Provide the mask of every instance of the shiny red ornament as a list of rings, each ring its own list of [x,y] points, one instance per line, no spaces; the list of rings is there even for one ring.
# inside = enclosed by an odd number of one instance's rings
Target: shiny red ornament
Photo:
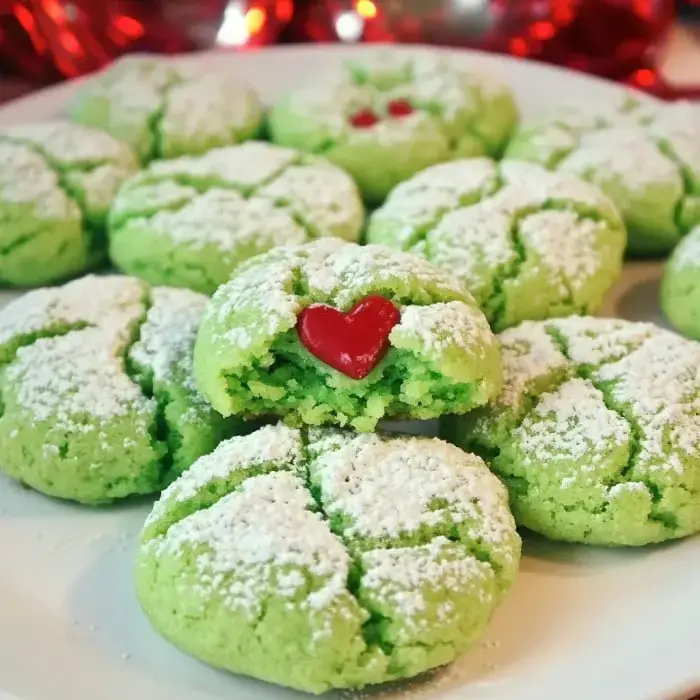
[[[380,121],[380,117],[370,109],[366,108],[358,111],[349,117],[349,122],[356,128],[370,128]]]
[[[614,79],[668,98],[697,96],[700,92],[700,76],[696,86],[677,91],[665,84],[654,63],[656,49],[661,45],[674,20],[676,0],[481,0],[474,2],[459,0],[326,0],[315,2],[310,0],[299,4],[293,20],[286,33],[290,39],[298,41],[382,42],[443,44],[489,50],[553,63]]]
[[[329,366],[354,379],[363,379],[375,368],[389,348],[389,335],[393,327],[400,322],[401,315],[399,310],[389,299],[376,295],[370,295],[360,301],[346,314],[328,305],[314,304],[304,309],[298,317],[297,330],[300,340],[310,353]]]
[[[76,76],[99,69],[120,55],[132,51],[174,53],[217,46],[242,48],[268,44],[276,41],[281,30],[291,18],[294,9],[293,0],[107,0],[0,0],[0,69],[10,70],[32,79],[44,81]]]

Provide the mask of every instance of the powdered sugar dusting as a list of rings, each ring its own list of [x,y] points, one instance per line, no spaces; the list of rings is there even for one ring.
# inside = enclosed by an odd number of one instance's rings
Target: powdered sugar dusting
[[[163,138],[176,140],[188,140],[204,144],[213,142],[224,143],[236,140],[237,132],[244,133],[251,130],[251,125],[256,125],[260,118],[261,108],[257,95],[236,76],[223,73],[212,72],[174,84],[165,94],[164,105],[159,127]]]
[[[390,332],[390,342],[396,347],[407,346],[423,355],[445,374],[459,380],[469,381],[464,375],[465,367],[462,358],[465,354],[474,358],[485,355],[485,351],[494,341],[489,325],[482,313],[473,306],[460,302],[450,302],[433,304],[428,306],[408,306],[403,310],[400,323]],[[450,355],[456,347],[460,349],[460,359],[456,363],[451,361]],[[415,347],[416,340],[419,347]]]
[[[142,367],[151,370],[155,382],[173,382],[178,369],[185,370],[177,380],[185,382],[188,389],[195,390],[192,373],[192,352],[197,331],[208,299],[203,295],[182,289],[160,287],[151,290],[151,307],[148,311],[145,323],[141,327],[139,340],[131,349],[129,355],[132,360]]]
[[[185,501],[197,496],[198,492],[212,482],[243,476],[243,472],[255,471],[267,466],[272,470],[284,470],[291,471],[297,468],[302,456],[302,441],[298,430],[279,424],[264,427],[250,435],[233,437],[223,442],[210,454],[199,458],[182,476],[165,489],[148,518],[147,526],[160,519],[172,504]]]
[[[0,336],[8,343],[14,338],[56,329],[64,332],[72,326],[76,329],[59,336],[40,338],[28,346],[19,348],[15,359],[6,370],[6,388],[15,392],[18,404],[36,421],[53,420],[59,429],[85,431],[95,430],[94,421],[104,423],[115,417],[130,414],[142,416],[145,424],[146,418],[154,409],[152,402],[143,397],[139,388],[130,380],[125,371],[122,355],[131,337],[132,330],[144,312],[143,300],[144,286],[130,278],[90,276],[70,283],[63,288],[40,290],[24,297],[8,307],[0,316]]]
[[[373,245],[359,246],[329,238],[318,240],[304,247],[305,258],[303,266],[308,286],[312,294],[324,295],[338,307],[345,309],[361,297],[364,292],[381,288],[392,280],[418,279],[426,289],[437,288],[461,298],[468,298],[457,279],[418,257],[398,252],[384,246]]]
[[[132,231],[135,237],[146,227],[176,244],[196,249],[211,245],[234,258],[246,258],[277,246],[301,243],[317,236],[338,236],[354,240],[359,236],[363,224],[364,212],[358,191],[350,177],[339,169],[322,159],[308,159],[298,152],[258,142],[248,142],[242,145],[212,150],[202,156],[155,162],[146,170],[127,183],[114,203],[114,211],[120,213],[114,229]],[[158,212],[159,204],[170,209]],[[195,186],[184,187],[183,179]]]
[[[57,430],[90,432],[118,417],[128,416],[139,417],[141,422],[135,429],[146,429],[156,404],[143,396],[138,386],[128,378],[119,352],[125,341],[124,330],[107,332],[99,328],[90,328],[54,338],[43,338],[18,351],[16,360],[6,370],[6,391],[16,391],[17,402],[33,421],[53,421]]]
[[[158,132],[166,150],[180,152],[193,143],[198,146],[216,143],[231,143],[255,131],[261,118],[261,106],[255,93],[234,74],[221,70],[196,71],[179,60],[151,56],[147,57],[124,57],[90,81],[77,96],[75,114],[79,121],[82,117],[81,110],[88,112],[94,102],[107,112],[107,126],[126,136],[131,132],[135,138],[152,138],[151,129]]]
[[[609,251],[599,249],[598,243],[609,232],[605,224],[587,219],[581,219],[572,211],[544,211],[527,216],[520,222],[520,237],[526,247],[537,255],[542,265],[553,278],[562,280],[561,295],[566,295],[568,289],[579,290],[583,288],[605,261],[601,259],[601,255]]]
[[[318,514],[311,511],[312,500],[301,479],[289,473],[279,472],[252,477],[245,482],[240,490],[227,495],[210,508],[196,512],[172,526],[164,537],[149,543],[160,555],[180,555],[185,547],[195,553],[198,578],[197,593],[204,602],[216,592],[231,610],[239,611],[252,621],[263,614],[262,601],[272,593],[290,600],[294,606],[315,611],[321,621],[320,627],[329,626],[332,615],[344,608],[360,612],[345,586],[349,571],[349,555]]]
[[[682,183],[678,169],[674,162],[663,154],[643,130],[639,129],[610,129],[598,131],[583,135],[577,149],[558,165],[562,171],[590,177],[597,182],[616,178],[627,188],[634,192],[642,192],[649,186],[660,183],[664,184],[668,183],[675,184],[682,192]]]
[[[211,246],[233,257],[246,257],[252,251],[260,253],[281,245],[304,243],[307,239],[306,233],[285,210],[276,207],[268,200],[256,198],[247,200],[233,190],[212,189],[201,195],[197,196],[177,211],[160,211],[149,219],[139,218],[129,219],[121,230],[125,233],[132,231],[134,236],[138,236],[140,230],[147,229],[177,245],[182,245],[192,249],[200,249]]]
[[[238,145],[212,149],[202,156],[191,156],[153,162],[145,172],[158,177],[186,176],[195,178],[211,178],[214,184],[226,183],[232,187],[241,189],[245,191],[257,187],[279,175],[286,167],[299,160],[300,154],[294,150],[259,142],[250,142]]]
[[[4,202],[10,204],[27,205],[36,217],[41,219],[72,220],[80,221],[81,216],[78,206],[60,189],[59,178],[40,155],[26,146],[18,143],[4,142],[0,139],[0,160],[3,165],[0,169],[0,199]]]
[[[501,406],[518,408],[537,380],[551,375],[568,367],[568,361],[542,324],[531,322],[526,322],[516,327],[507,330],[499,335],[501,346],[504,378],[503,389],[496,402]]]
[[[488,564],[464,555],[464,548],[439,535],[428,544],[414,547],[370,550],[361,554],[363,572],[360,594],[372,600],[378,601],[383,610],[391,610],[392,614],[387,616],[403,627],[402,636],[409,636],[443,625],[453,611],[448,608],[444,617],[438,615],[435,620],[435,600],[442,593],[448,602],[461,594],[479,590],[484,604],[489,605],[495,603],[493,591],[488,584],[494,577],[493,571]]]
[[[50,161],[63,167],[78,166],[96,166],[107,161],[135,170],[136,166],[135,158],[128,147],[102,131],[88,127],[58,120],[11,127],[1,133],[4,137],[33,145],[40,149]]]
[[[600,368],[595,375],[597,381],[611,383],[610,394],[621,409],[629,413],[637,424],[643,436],[636,467],[640,472],[670,469],[683,474],[686,460],[700,458],[700,350],[700,344],[688,341],[670,332],[658,330],[627,356],[614,363]]]
[[[516,430],[514,436],[522,451],[525,466],[538,469],[542,460],[557,460],[573,462],[577,470],[581,460],[586,459],[586,470],[594,470],[598,461],[606,456],[613,446],[626,446],[631,438],[628,422],[605,406],[603,394],[586,380],[575,378],[565,382],[555,390],[541,395],[535,407]]]
[[[341,517],[348,520],[343,537],[348,538],[394,539],[415,533],[424,528],[433,528],[454,523],[468,524],[473,537],[485,542],[497,549],[505,546],[512,531],[512,521],[506,505],[504,489],[488,470],[482,460],[442,441],[414,437],[386,441],[375,435],[362,435],[339,449],[321,455],[311,464],[311,479],[319,483],[324,510],[331,517]]]
[[[143,310],[142,301],[145,294],[145,284],[132,278],[117,276],[99,276],[89,275],[68,283],[61,288],[43,288],[29,292],[6,306],[0,312],[0,344],[5,344],[21,336],[35,334],[58,327],[87,325],[101,328],[108,334],[126,332],[126,327],[137,320]]]
[[[565,339],[568,357],[576,364],[596,366],[615,361],[625,356],[659,330],[654,325],[645,323],[634,323],[618,319],[598,319],[587,317],[572,317],[549,322],[548,327],[556,330]]]

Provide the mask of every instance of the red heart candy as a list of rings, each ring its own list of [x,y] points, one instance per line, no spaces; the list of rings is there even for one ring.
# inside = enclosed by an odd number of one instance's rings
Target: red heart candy
[[[309,352],[331,367],[354,379],[361,379],[367,376],[383,357],[389,346],[388,338],[392,328],[399,322],[401,317],[399,309],[389,300],[377,295],[371,295],[361,300],[346,314],[333,307],[322,304],[314,304],[304,309],[300,314],[297,321],[297,330],[300,340]]]
[[[367,107],[366,109],[362,109],[350,116],[350,123],[357,128],[369,128],[376,124],[380,120],[379,116]]]
[[[409,116],[415,111],[413,107],[409,101],[396,99],[389,102],[387,106],[388,113],[392,116],[397,118]]]

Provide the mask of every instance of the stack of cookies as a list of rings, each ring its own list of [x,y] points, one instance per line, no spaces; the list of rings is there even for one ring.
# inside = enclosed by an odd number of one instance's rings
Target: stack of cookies
[[[0,285],[34,288],[0,311],[0,470],[45,495],[96,507],[139,494],[159,496],[143,528],[135,574],[138,599],[154,627],[173,644],[216,667],[313,693],[405,679],[453,661],[478,639],[517,576],[521,547],[518,527],[554,540],[600,546],[642,546],[700,533],[700,343],[700,256],[700,114],[688,105],[655,106],[631,99],[603,110],[562,108],[523,125],[508,86],[423,51],[414,56],[383,54],[291,92],[267,110],[243,80],[224,72],[199,75],[178,59],[128,58],[81,86],[67,120],[25,125],[0,132]],[[688,339],[653,325],[593,317],[622,271],[625,255],[669,255],[660,301],[670,320]],[[432,438],[392,432],[390,420],[431,421]],[[93,274],[107,259],[122,273]]]

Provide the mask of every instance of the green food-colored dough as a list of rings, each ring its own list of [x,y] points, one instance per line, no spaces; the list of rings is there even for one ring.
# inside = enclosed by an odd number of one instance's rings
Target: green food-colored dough
[[[117,267],[150,283],[186,287],[210,295],[228,279],[236,266],[249,258],[281,245],[299,244],[325,235],[355,241],[360,237],[364,220],[364,210],[360,196],[351,177],[324,159],[266,143],[250,142],[241,145],[215,149],[202,156],[155,162],[124,185],[114,203],[110,217],[110,257]]]
[[[618,207],[628,228],[628,252],[634,255],[656,255],[668,253],[695,224],[700,223],[700,109],[687,103],[656,107],[628,100],[618,108],[606,110],[600,109],[563,108],[532,123],[523,125],[508,146],[507,157],[536,161],[547,167],[583,177],[600,186]]]
[[[301,246],[280,248],[242,264],[229,283],[219,288],[205,314],[195,346],[195,369],[199,388],[222,415],[259,416],[269,414],[288,417],[291,422],[318,425],[328,423],[353,426],[356,430],[371,431],[383,417],[402,416],[420,419],[434,418],[446,412],[463,413],[489,400],[500,388],[500,363],[497,344],[481,311],[454,277],[419,258],[381,246],[361,246],[328,238]],[[314,303],[324,303],[346,312],[362,299],[371,294],[383,295],[401,308],[401,320],[389,334],[389,350],[376,367],[362,380],[352,379],[320,361],[301,344],[295,327],[301,310]]]
[[[455,443],[487,457],[493,469],[509,489],[511,504],[517,523],[553,539],[597,545],[643,545],[691,535],[700,530],[700,345],[653,325],[613,319],[571,318],[538,323],[528,322],[500,334],[504,367],[503,393],[494,402],[468,416],[445,418],[443,434]]]
[[[56,121],[12,127],[0,133],[0,286],[34,286],[62,280],[83,272],[104,258],[106,252],[105,231],[107,212],[120,183],[137,170],[137,162],[131,150],[107,134],[87,127]]]
[[[88,504],[105,503],[131,495],[157,492],[241,425],[223,419],[209,407],[195,387],[192,369],[192,353],[196,333],[207,298],[184,289],[150,288],[134,278],[87,276],[57,288],[35,290],[2,309],[0,318],[0,469],[11,477],[47,495]]]
[[[675,249],[666,266],[661,286],[661,305],[664,312],[673,326],[687,336],[696,340],[700,340],[700,226],[686,236]]]
[[[613,203],[593,185],[573,177],[549,172],[533,164],[514,161],[495,162],[486,158],[475,158],[434,165],[394,188],[383,206],[371,216],[366,240],[420,255],[457,276],[474,296],[495,330],[501,330],[525,320],[594,312],[621,271],[626,238],[625,228]]]
[[[468,157],[484,155],[499,156],[518,121],[518,110],[510,89],[492,78],[468,71],[433,53],[417,53],[410,55],[379,53],[372,62],[349,62],[342,72],[329,81],[290,92],[275,104],[269,115],[269,129],[272,140],[283,145],[322,154],[351,173],[356,180],[365,199],[371,205],[379,205],[394,186],[428,166],[457,157]],[[372,127],[353,126],[351,118],[363,110],[372,110],[380,119]],[[414,111],[408,116],[390,116],[390,103],[395,101],[408,102]]]
[[[225,70],[210,69],[204,72],[173,58],[136,56],[123,58],[86,83],[78,92],[71,106],[71,117],[73,121],[102,129],[132,146],[143,162],[158,158],[169,158],[203,153],[213,148],[238,143],[257,136],[262,127],[263,111],[257,95],[235,75]]]
[[[515,578],[521,549],[504,488],[480,459],[437,439],[354,434],[324,429],[302,431],[278,425],[223,442],[212,454],[202,458],[164,492],[145,524],[137,561],[136,586],[141,605],[155,628],[179,648],[214,666],[308,692],[321,693],[334,688],[353,688],[410,677],[453,660],[478,639]]]

